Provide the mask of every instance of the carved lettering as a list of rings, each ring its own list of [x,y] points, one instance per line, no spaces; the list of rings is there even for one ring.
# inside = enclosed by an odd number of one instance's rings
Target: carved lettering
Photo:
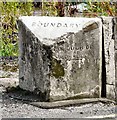
[[[50,23],[50,26],[55,27],[55,23]]]
[[[57,26],[58,27],[62,26],[62,24],[60,23],[58,23]]]
[[[76,50],[79,50],[79,47],[76,47]]]
[[[39,21],[37,25],[38,27],[39,25],[39,27],[43,25],[44,24]]]
[[[75,27],[79,27],[78,24],[70,23],[48,23],[40,21],[37,22],[39,23],[34,22],[33,21],[32,26],[45,27],[71,27],[71,28]]]
[[[44,27],[48,27],[49,23],[44,23]]]
[[[36,24],[36,22],[34,22],[33,21],[32,26],[35,26]]]
[[[76,26],[77,27],[79,27],[77,23]]]
[[[85,45],[87,46],[83,46],[77,47],[79,46],[75,47],[77,46],[70,46],[72,47],[68,46],[67,45],[67,50],[73,50],[82,51],[84,49],[88,50],[91,49],[91,45]]]
[[[63,27],[68,27],[66,23],[65,23]]]
[[[70,27],[73,27],[74,25],[75,24],[70,24]]]
[[[83,50],[83,46],[80,46],[80,50]]]
[[[86,45],[86,49],[89,49],[89,45]]]

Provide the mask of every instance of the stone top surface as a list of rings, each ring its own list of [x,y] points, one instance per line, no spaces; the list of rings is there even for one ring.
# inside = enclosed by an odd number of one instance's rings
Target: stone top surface
[[[70,32],[76,33],[81,30],[82,30],[82,29],[85,25],[86,24],[90,22],[94,22],[101,21],[100,18],[87,18],[79,17],[81,18],[65,17],[54,17],[40,16],[42,17],[38,16],[23,16],[18,19],[20,20],[26,25],[29,30],[31,30],[34,35],[42,41],[47,39],[49,40],[54,39],[54,40],[68,33],[72,33]]]

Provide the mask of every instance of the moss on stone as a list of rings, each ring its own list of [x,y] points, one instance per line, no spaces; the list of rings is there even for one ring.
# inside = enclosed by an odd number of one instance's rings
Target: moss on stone
[[[52,71],[52,75],[56,78],[58,78],[64,76],[65,73],[64,68],[61,64],[61,61],[55,60],[57,59],[52,58],[51,65]]]

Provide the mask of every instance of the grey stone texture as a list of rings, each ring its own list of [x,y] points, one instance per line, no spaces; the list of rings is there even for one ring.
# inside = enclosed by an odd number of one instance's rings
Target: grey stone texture
[[[116,26],[117,28],[116,18],[110,17],[102,17],[103,28],[104,42],[105,59],[106,75],[106,92],[107,98],[111,99],[115,99],[116,97],[116,92],[117,76],[117,56],[116,52],[117,42],[116,34],[117,30]]]
[[[104,86],[106,86],[106,97],[110,99],[116,100],[117,92],[116,88],[117,84],[117,18],[112,17],[90,18],[71,18],[66,17],[62,18],[58,17],[32,17],[34,16],[28,17],[24,16],[19,19],[18,23],[19,29],[19,46],[20,50],[19,63],[19,86],[23,89],[38,93],[43,101],[51,101],[67,99],[83,98],[96,97],[101,97],[105,89]],[[102,62],[105,61],[105,63]]]
[[[70,18],[64,17],[66,18],[44,17],[21,17],[18,22],[19,30],[19,46],[20,50],[19,63],[19,86],[23,89],[38,93],[43,101],[51,101],[67,99],[81,98],[92,97],[100,97],[101,95],[101,54],[102,48],[100,47],[102,44],[102,24],[100,18]]]
[[[115,51],[115,98],[117,103],[117,17],[113,20],[115,20],[115,25],[114,29],[115,33],[114,31],[115,35],[115,47],[114,45]]]

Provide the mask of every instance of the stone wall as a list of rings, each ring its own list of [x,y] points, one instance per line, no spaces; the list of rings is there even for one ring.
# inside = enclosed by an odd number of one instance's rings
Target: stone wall
[[[114,45],[115,51],[115,99],[117,103],[117,16],[115,19],[115,25],[114,29],[115,33],[114,31],[115,39],[115,47]]]
[[[105,64],[106,72],[105,71],[106,79],[106,94],[107,98],[114,99],[115,99],[116,88],[115,84],[116,85],[115,83],[117,79],[116,75],[117,75],[117,73],[115,72],[117,72],[116,68],[115,64],[116,66],[116,59],[117,61],[116,56],[117,56],[116,53],[116,43],[117,39],[115,38],[116,32],[116,27],[115,29],[116,25],[115,25],[116,23],[115,18],[111,17],[102,17],[103,28],[104,44],[104,51],[105,55],[104,53],[105,57],[104,55],[105,60]]]

